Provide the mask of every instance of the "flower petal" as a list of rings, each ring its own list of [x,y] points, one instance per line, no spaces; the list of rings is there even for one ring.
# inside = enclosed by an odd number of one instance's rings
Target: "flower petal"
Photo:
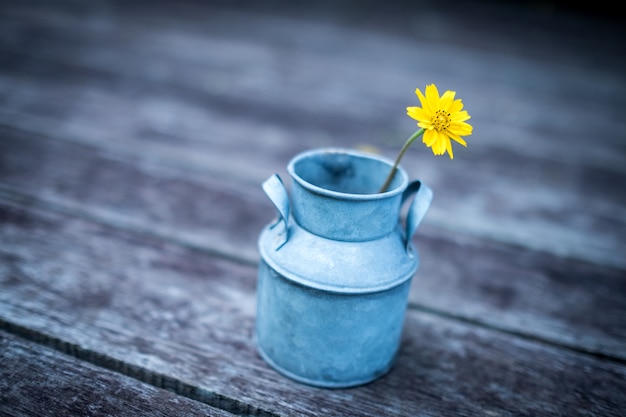
[[[467,136],[471,135],[473,131],[473,127],[467,123],[463,122],[458,122],[460,123],[452,123],[450,127],[446,130],[451,133],[462,136]]]
[[[470,119],[471,117],[468,113],[467,111],[459,111],[461,112],[457,112],[451,113],[450,119],[454,122],[463,122]]]
[[[447,140],[446,147],[446,149],[448,153],[451,160],[454,158],[453,152],[452,150],[452,146],[450,140]]]
[[[428,105],[428,110],[433,113],[440,108],[440,98],[437,87],[433,84],[431,84],[426,86],[425,94]]]
[[[457,99],[452,102],[449,109],[448,110],[452,115],[461,111],[463,107],[463,104],[461,99]]]
[[[451,139],[466,147],[467,145],[466,141],[458,135],[448,131],[448,135],[450,138]]]
[[[423,143],[428,147],[432,147],[435,142],[436,142],[437,138],[437,136],[436,131],[432,130],[426,130],[423,135]]]
[[[419,121],[428,121],[430,118],[426,112],[422,108],[418,107],[407,107],[407,114],[412,118]]]
[[[441,98],[440,103],[439,105],[441,110],[443,110],[447,112],[452,112],[450,108],[454,101],[454,98],[456,93],[455,91],[447,90],[443,95]]]
[[[415,92],[424,110],[430,113],[434,112],[433,111],[430,107],[428,101],[419,88],[417,88]]]
[[[446,150],[446,145],[449,140],[446,135],[441,132],[436,132],[436,140],[432,147],[433,151],[436,155],[442,155]]]

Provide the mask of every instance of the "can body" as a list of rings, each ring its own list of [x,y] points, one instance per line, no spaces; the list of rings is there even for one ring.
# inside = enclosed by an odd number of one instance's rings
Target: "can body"
[[[322,291],[300,285],[275,273],[263,262],[260,267],[257,327],[258,349],[265,360],[282,373],[292,378],[311,385],[335,388],[360,385],[371,381],[386,373],[392,366],[400,342],[410,280],[390,290],[369,294],[345,294]]]
[[[399,212],[410,185],[404,172],[398,170],[388,193],[376,193],[391,167],[389,161],[374,156],[336,149],[323,149],[298,155],[290,162],[288,169],[293,181],[291,196],[282,187],[282,181],[263,186],[280,213],[278,221],[265,227],[259,237],[260,262],[257,289],[256,339],[259,353],[274,368],[288,377],[315,386],[337,388],[360,385],[378,378],[391,368],[399,347],[411,280],[418,266],[418,256],[410,241],[414,228],[403,230],[399,222]],[[423,213],[409,210],[407,223],[418,224]]]

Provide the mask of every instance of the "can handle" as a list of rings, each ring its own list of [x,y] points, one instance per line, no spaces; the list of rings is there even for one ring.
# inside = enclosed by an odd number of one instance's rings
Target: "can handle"
[[[405,235],[405,248],[408,254],[411,255],[410,248],[411,239],[417,228],[422,221],[431,203],[433,197],[433,193],[430,187],[417,180],[411,182],[403,193],[402,198],[403,203],[407,200],[414,194],[413,198],[408,210],[406,218]]]
[[[267,179],[267,180],[263,182],[262,187],[265,192],[276,208],[278,212],[278,217],[275,223],[269,226],[272,229],[282,222],[283,224],[283,232],[278,235],[280,236],[284,235],[284,241],[279,243],[275,250],[278,251],[289,239],[288,230],[288,224],[290,213],[290,206],[288,193],[283,183],[278,174],[274,174]]]

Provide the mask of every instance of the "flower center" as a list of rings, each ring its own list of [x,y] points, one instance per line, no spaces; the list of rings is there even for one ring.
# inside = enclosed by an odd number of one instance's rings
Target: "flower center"
[[[439,131],[443,131],[448,129],[450,125],[450,113],[446,112],[442,110],[436,110],[435,115],[431,121],[433,126],[434,126],[435,130]]]

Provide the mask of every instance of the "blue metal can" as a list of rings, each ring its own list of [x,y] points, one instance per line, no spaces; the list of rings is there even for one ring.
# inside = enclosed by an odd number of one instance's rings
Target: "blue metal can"
[[[258,351],[271,366],[288,377],[315,386],[334,388],[342,388],[365,384],[385,374],[391,367],[399,347],[410,285],[418,266],[418,253],[411,243],[412,235],[428,209],[432,198],[432,190],[418,181],[409,182],[406,172],[399,167],[387,192],[377,192],[393,164],[385,158],[348,149],[322,148],[299,154],[290,161],[287,170],[293,181],[290,195],[277,175],[271,176],[262,186],[278,211],[278,220],[262,229],[258,242],[261,259],[258,276],[256,334]],[[400,210],[406,200],[411,200],[403,227],[400,220]]]

